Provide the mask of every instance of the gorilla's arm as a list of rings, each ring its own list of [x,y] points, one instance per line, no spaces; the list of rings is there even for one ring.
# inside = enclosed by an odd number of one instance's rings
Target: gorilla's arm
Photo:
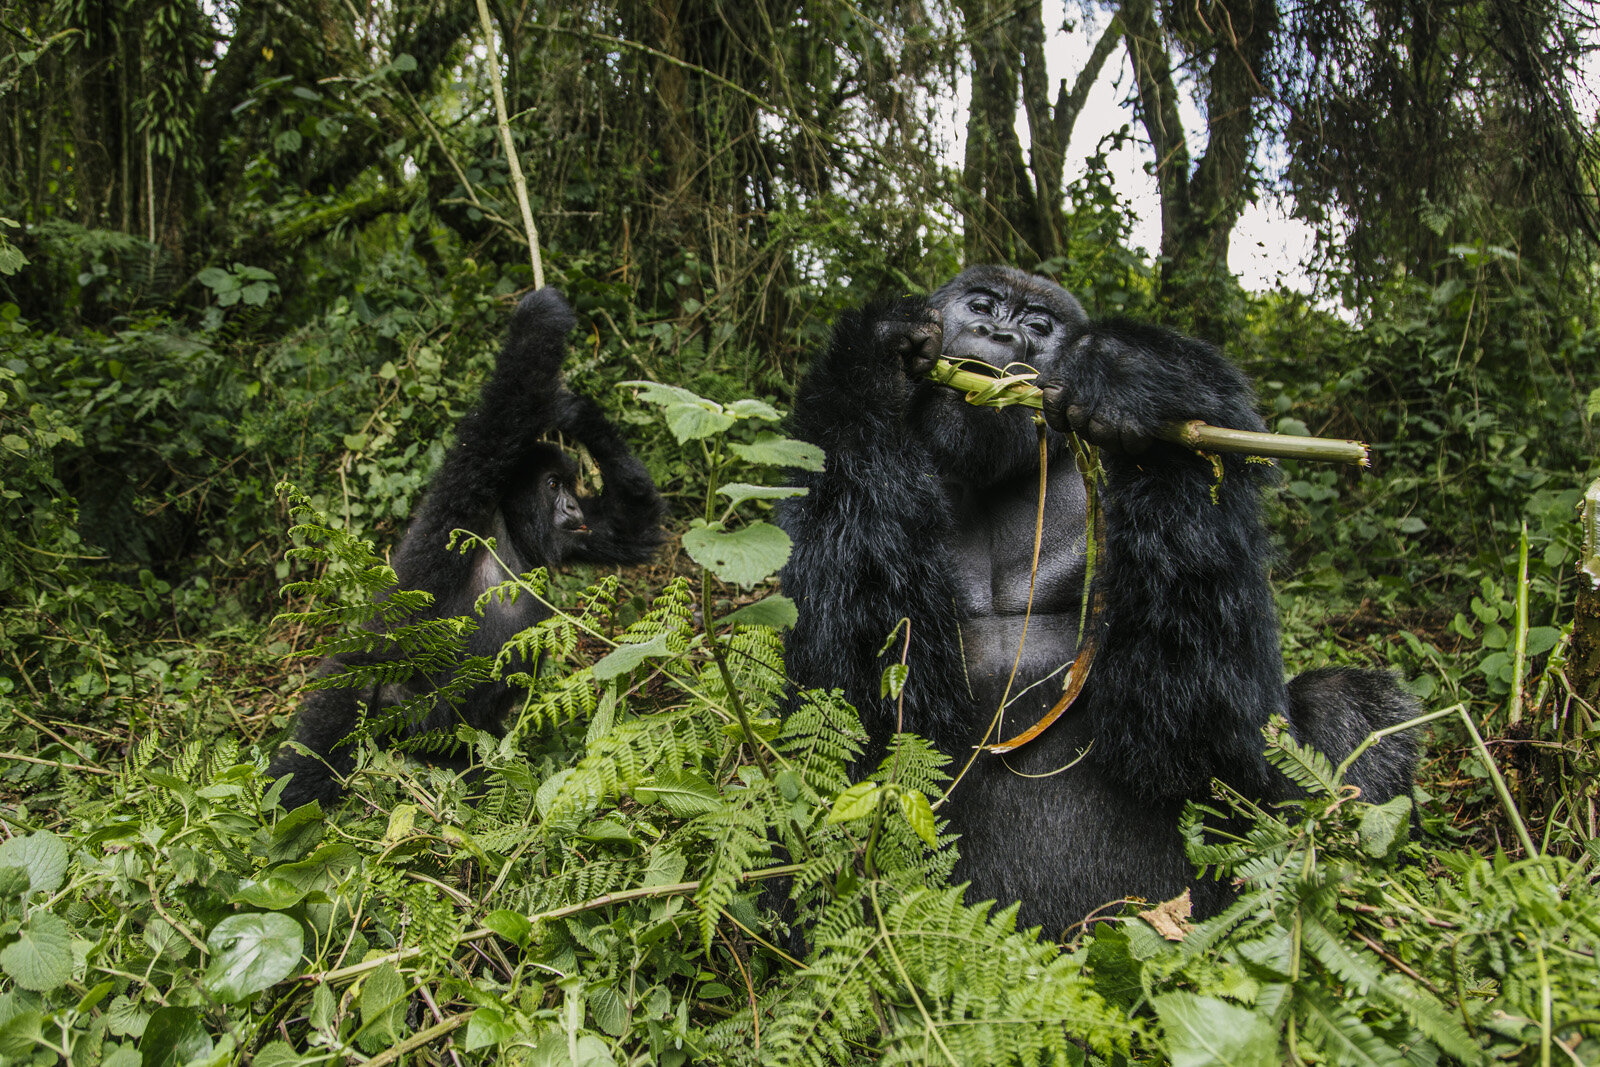
[[[872,739],[881,744],[896,727],[896,702],[879,696],[883,667],[898,661],[901,638],[881,660],[876,654],[903,617],[911,619],[910,676],[903,692],[905,726],[937,741],[962,743],[974,706],[964,679],[953,587],[948,577],[952,511],[936,467],[909,438],[905,419],[910,386],[906,376],[907,340],[929,332],[937,351],[937,318],[924,300],[908,300],[848,314],[836,325],[830,343],[797,391],[790,432],[825,449],[826,470],[797,475],[808,495],[782,502],[777,518],[794,542],[782,576],[784,591],[800,605],[799,622],[786,643],[790,677],[800,686],[840,687],[861,712]]]
[[[583,443],[599,467],[603,488],[599,496],[579,498],[589,532],[576,541],[569,558],[593,563],[622,564],[642,562],[649,559],[662,540],[659,523],[664,511],[664,504],[648,472],[592,398],[572,395],[562,410],[555,428]]]
[[[1271,468],[1236,456],[1222,456],[1220,477],[1209,458],[1154,438],[1162,422],[1193,419],[1246,431],[1262,429],[1247,378],[1212,346],[1160,328],[1115,321],[1096,324],[1075,343],[1045,390],[1045,416],[1053,427],[1073,430],[1102,446],[1107,553],[1094,578],[1103,600],[1099,646],[1080,705],[1092,715],[1095,757],[1144,796],[1194,795],[1217,775],[1251,795],[1263,795],[1269,781],[1260,729],[1270,715],[1288,712],[1274,600],[1265,577],[1270,548],[1260,514],[1260,494]]]
[[[392,560],[400,588],[426,589],[438,599],[471,585],[472,556],[447,547],[451,531],[460,528],[483,534],[499,502],[509,492],[529,453],[562,416],[573,396],[558,388],[558,373],[565,353],[565,336],[576,321],[568,304],[557,290],[547,287],[524,296],[513,315],[506,342],[476,409],[460,421],[455,444],[431,479],[429,488]]]

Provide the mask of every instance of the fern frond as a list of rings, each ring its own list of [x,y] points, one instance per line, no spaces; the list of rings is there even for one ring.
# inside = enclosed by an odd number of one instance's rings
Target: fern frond
[[[916,734],[902,733],[891,738],[884,758],[872,776],[872,780],[883,782],[895,781],[904,787],[937,797],[951,777],[943,770],[952,760],[927,740]]]
[[[1339,794],[1339,782],[1332,764],[1322,752],[1310,746],[1299,743],[1290,734],[1287,721],[1276,714],[1262,730],[1266,740],[1266,757],[1269,763],[1313,797],[1333,797]]]
[[[1328,1062],[1356,1067],[1399,1067],[1409,1062],[1403,1052],[1375,1034],[1347,1003],[1334,1002],[1308,983],[1303,983],[1297,990],[1295,1001],[1305,1025],[1306,1037],[1324,1052]]]
[[[504,892],[495,905],[531,914],[577,903],[636,884],[639,873],[639,863],[599,859],[583,861],[574,857],[572,866]]]
[[[807,690],[801,693],[797,706],[785,719],[775,747],[797,771],[809,789],[819,796],[834,796],[850,784],[849,767],[861,755],[866,738],[859,716],[840,691]]]
[[[694,820],[697,829],[711,846],[712,865],[703,877],[695,898],[699,913],[699,927],[704,947],[709,951],[715,940],[717,927],[724,911],[741,888],[744,874],[771,862],[771,846],[767,831],[768,823],[745,795],[743,803],[731,804]]]
[[[1106,1058],[1129,1050],[1134,1029],[1132,1021],[1101,998],[1077,961],[1060,955],[1056,946],[1015,930],[1015,906],[990,915],[989,908],[964,906],[958,889],[915,889],[894,901],[864,929],[859,915],[831,930],[820,927],[810,968],[796,978],[797,991],[774,1021],[762,1051],[776,1062],[828,1063],[844,1051],[843,1042],[865,1038],[874,1022],[885,1032],[874,1063],[956,1062],[963,1064],[1022,1064],[1081,1061],[1083,1043]]]

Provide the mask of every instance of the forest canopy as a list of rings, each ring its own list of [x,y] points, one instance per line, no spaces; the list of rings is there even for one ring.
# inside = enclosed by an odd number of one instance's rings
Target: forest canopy
[[[1594,1007],[1600,646],[1577,504],[1600,470],[1595,6],[1582,0],[912,0],[601,0],[562,6],[506,0],[21,0],[0,9],[0,1060],[23,1062],[391,1062],[1207,1062],[1205,1049],[1236,1062],[1593,1062],[1600,1054]],[[1060,944],[952,891],[935,807],[946,780],[932,749],[910,736],[868,781],[851,785],[855,712],[821,694],[784,720],[777,548],[706,566],[689,531],[758,529],[794,456],[778,435],[796,383],[837,312],[875,296],[924,291],[979,261],[1046,273],[1098,314],[1145,318],[1215,341],[1256,380],[1270,428],[1369,441],[1372,471],[1285,460],[1273,522],[1287,664],[1393,667],[1433,713],[1414,809],[1351,803],[1323,767],[1280,737],[1270,749],[1312,799],[1271,811],[1235,799],[1236,839],[1194,834],[1192,857],[1242,886],[1247,908],[1197,925],[1144,901]],[[490,85],[493,55],[544,270],[578,312],[568,376],[622,426],[670,501],[673,547],[651,566],[531,577],[523,588],[552,602],[546,662],[508,736],[448,737],[485,769],[471,782],[367,747],[343,811],[277,811],[263,770],[317,655],[371,613],[372,582],[487,373],[514,299],[533,285],[529,240]],[[1234,257],[1245,212],[1270,199],[1314,234],[1304,292],[1242,286]]]

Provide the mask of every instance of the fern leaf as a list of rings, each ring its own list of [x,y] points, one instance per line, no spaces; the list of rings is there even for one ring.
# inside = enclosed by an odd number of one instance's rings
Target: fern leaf
[[[1279,716],[1273,716],[1263,731],[1267,741],[1266,755],[1269,762],[1312,796],[1333,797],[1339,793],[1339,783],[1332,764],[1322,752],[1296,741],[1289,732],[1286,720]]]
[[[1324,1054],[1328,1062],[1355,1067],[1398,1067],[1408,1062],[1403,1053],[1375,1034],[1347,1004],[1333,1002],[1307,982],[1298,988],[1295,1000],[1305,1024],[1306,1035]]]

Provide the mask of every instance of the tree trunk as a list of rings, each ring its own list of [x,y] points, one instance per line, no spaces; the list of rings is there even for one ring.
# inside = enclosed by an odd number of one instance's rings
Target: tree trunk
[[[1038,17],[1039,5],[1032,4],[1020,10],[997,0],[960,0],[959,4],[970,38],[972,99],[969,111],[963,178],[964,243],[966,262],[1003,262],[1031,268],[1042,258],[1035,242],[1036,203],[1016,129],[1022,30],[1025,17]]]
[[[972,90],[963,178],[965,247],[967,262],[998,261],[1030,268],[1068,254],[1063,189],[1066,154],[1078,113],[1117,41],[1116,20],[1101,37],[1070,91],[1062,80],[1053,107],[1044,50],[1046,38],[1041,4],[1035,0],[1017,8],[991,0],[963,0],[961,8],[971,40]],[[1026,163],[1016,128],[1019,86],[1031,147]]]
[[[1193,168],[1178,108],[1178,95],[1168,49],[1169,29],[1157,23],[1154,0],[1123,0],[1121,15],[1139,90],[1140,114],[1155,153],[1161,208],[1162,302],[1189,311],[1191,328],[1216,340],[1230,332],[1226,310],[1236,285],[1227,262],[1231,234],[1254,188],[1253,157],[1258,135],[1258,101],[1266,95],[1264,62],[1280,25],[1273,0],[1213,0],[1173,8],[1173,33],[1181,35],[1191,55],[1211,57],[1206,77],[1208,126],[1206,150]]]

